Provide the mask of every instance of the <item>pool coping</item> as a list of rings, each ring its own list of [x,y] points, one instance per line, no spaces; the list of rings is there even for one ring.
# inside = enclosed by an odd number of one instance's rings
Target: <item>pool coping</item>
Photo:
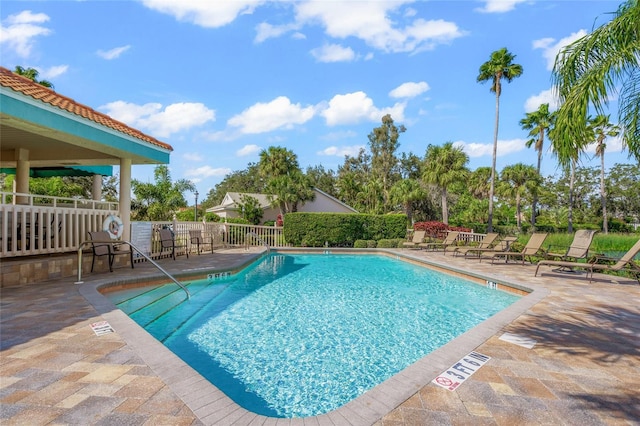
[[[443,372],[486,341],[549,294],[549,289],[530,283],[520,284],[499,274],[482,274],[460,269],[439,261],[417,257],[407,252],[390,249],[335,249],[280,248],[271,251],[286,253],[321,253],[325,252],[351,254],[379,254],[398,258],[460,276],[470,277],[477,281],[490,281],[523,291],[531,291],[511,305],[439,348],[337,409],[322,415],[300,418],[287,418],[291,425],[371,425],[401,404]],[[236,403],[131,319],[98,290],[107,287],[145,282],[166,278],[160,273],[143,277],[105,279],[79,285],[79,292],[112,326],[148,365],[182,400],[204,424],[274,424],[283,419],[264,416],[247,410]],[[175,276],[186,277],[215,272],[237,272],[265,255],[263,251],[235,268],[227,269],[197,268],[183,271]]]

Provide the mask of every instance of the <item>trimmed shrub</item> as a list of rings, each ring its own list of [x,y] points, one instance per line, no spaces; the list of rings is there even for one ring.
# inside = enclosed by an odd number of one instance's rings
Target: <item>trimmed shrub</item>
[[[322,247],[326,245],[332,247],[353,247],[356,240],[379,240],[385,238],[404,238],[406,233],[406,215],[380,215],[358,214],[326,213],[299,213],[289,213],[285,215],[283,231],[286,241],[294,246],[313,247]]]
[[[402,244],[405,240],[401,238],[395,238],[391,239],[382,239],[378,241],[377,247],[380,248],[397,248],[402,247]]]
[[[378,243],[374,240],[363,240],[359,239],[361,240],[356,240],[353,247],[356,248],[376,248]]]

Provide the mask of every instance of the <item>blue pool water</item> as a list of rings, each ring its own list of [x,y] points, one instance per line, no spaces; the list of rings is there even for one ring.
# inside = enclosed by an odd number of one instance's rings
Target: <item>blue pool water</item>
[[[187,284],[193,297],[186,301],[184,291],[171,284],[152,289],[132,289],[105,294],[118,306],[169,348],[240,405],[256,413],[277,417],[301,417],[321,414],[338,408],[514,302],[518,296],[488,288],[425,268],[383,256],[371,255],[294,255],[270,254],[241,273],[220,279],[194,281]]]

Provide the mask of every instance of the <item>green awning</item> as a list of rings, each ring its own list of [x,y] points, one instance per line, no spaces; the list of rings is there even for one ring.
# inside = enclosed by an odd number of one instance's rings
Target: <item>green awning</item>
[[[72,167],[34,167],[30,168],[30,177],[37,178],[43,178],[59,176],[92,176],[97,174],[105,176],[113,176],[113,166],[74,166]],[[0,173],[15,175],[16,173],[16,168],[0,168]]]

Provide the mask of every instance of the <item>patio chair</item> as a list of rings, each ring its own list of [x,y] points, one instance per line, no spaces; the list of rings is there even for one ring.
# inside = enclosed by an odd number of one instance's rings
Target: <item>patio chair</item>
[[[189,230],[190,242],[191,246],[196,245],[198,256],[201,252],[201,245],[204,247],[209,246],[213,254],[213,243],[212,239],[205,240],[202,233],[202,230],[198,229],[199,230]]]
[[[404,247],[413,248],[419,248],[418,245],[424,241],[426,235],[426,231],[422,230],[417,230],[413,232],[412,240],[410,241],[403,242],[403,249]]]
[[[556,253],[552,252],[553,248],[549,246],[544,254],[545,258],[551,260],[563,260],[563,261],[571,259],[576,260],[586,258],[594,237],[597,231],[593,230],[577,230],[574,235],[573,241],[564,253]]]
[[[418,244],[420,249],[430,250],[434,251],[438,249],[442,249],[444,253],[445,249],[455,243],[459,235],[459,231],[449,231],[449,232],[443,241],[439,242],[422,243]]]
[[[188,252],[186,244],[182,245],[176,244],[175,236],[172,230],[168,228],[162,228],[158,230],[161,245],[160,254],[166,250],[170,250],[172,258],[176,261],[176,249],[183,248],[188,259]]]
[[[505,252],[509,251],[513,242],[517,241],[517,237],[513,236],[506,236],[499,241],[495,246],[486,248],[474,247],[470,247],[466,250],[464,254],[465,258],[470,255],[472,255],[479,258],[483,253],[490,252]]]
[[[540,266],[544,265],[561,267],[586,269],[590,283],[593,278],[593,273],[597,270],[605,272],[617,272],[628,268],[628,271],[636,277],[640,284],[640,266],[633,259],[640,251],[640,238],[631,249],[629,249],[620,259],[601,256],[597,256],[588,262],[556,260],[551,260],[545,259],[538,262],[534,276],[537,276]],[[610,262],[616,262],[615,264],[607,263],[597,263],[605,261]]]
[[[540,250],[544,241],[548,235],[548,233],[533,233],[527,243],[521,252],[501,251],[492,251],[484,253],[484,257],[491,258],[492,265],[497,258],[505,257],[505,263],[507,263],[509,258],[519,258],[522,260],[522,264],[524,265],[525,259],[528,255],[530,261],[532,256],[536,255]],[[480,257],[481,262],[482,257]]]
[[[133,254],[132,248],[122,249],[125,245],[111,242],[111,239],[108,232],[102,231],[90,232],[88,234],[91,242],[93,255],[92,259],[91,272],[93,272],[96,257],[104,256],[108,256],[108,263],[110,272],[113,272],[113,265],[116,255],[127,255],[130,259],[131,268],[134,269]]]
[[[459,254],[466,254],[469,250],[474,249],[479,249],[490,248],[499,235],[498,233],[487,233],[479,243],[478,245],[474,245],[456,246],[449,247],[453,253],[454,256],[457,256]],[[447,250],[445,249],[445,255]]]

